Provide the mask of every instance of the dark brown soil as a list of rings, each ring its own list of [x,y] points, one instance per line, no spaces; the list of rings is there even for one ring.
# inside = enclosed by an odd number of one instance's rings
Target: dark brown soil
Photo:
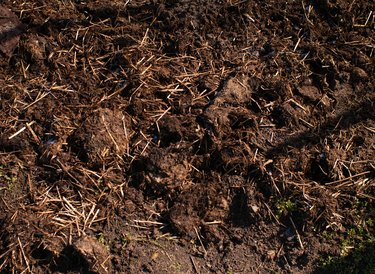
[[[365,0],[269,1],[168,0],[91,1],[4,1],[0,7],[0,273],[375,273],[375,180],[374,3]]]

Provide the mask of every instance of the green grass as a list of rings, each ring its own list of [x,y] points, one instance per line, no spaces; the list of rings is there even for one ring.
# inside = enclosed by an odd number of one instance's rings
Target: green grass
[[[286,216],[294,210],[296,206],[294,202],[290,199],[287,199],[283,198],[278,200],[277,199],[275,206],[276,204],[276,218],[279,219],[283,216]]]
[[[340,257],[327,256],[326,258],[322,259],[321,266],[315,273],[333,273],[338,274],[342,273],[365,274],[371,274],[375,273],[375,242],[369,243],[350,251],[348,255]]]
[[[354,224],[347,225],[345,228],[345,232],[338,235],[341,239],[340,243],[340,256],[327,255],[321,259],[321,265],[315,273],[360,273],[369,274],[375,273],[375,243],[374,222],[373,218],[374,210],[372,204],[359,202],[355,205],[353,213],[357,220]],[[326,239],[331,239],[335,236],[335,232],[322,231],[322,237]]]
[[[13,190],[15,186],[15,181],[16,183],[17,179],[16,177],[7,175],[5,171],[4,172],[4,167],[0,165],[0,191],[2,190],[6,190],[11,191]],[[2,183],[6,184],[4,185],[6,186],[2,186]]]

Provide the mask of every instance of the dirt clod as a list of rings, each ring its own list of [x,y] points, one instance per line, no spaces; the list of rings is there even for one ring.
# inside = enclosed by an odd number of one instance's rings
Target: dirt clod
[[[20,38],[20,34],[22,33],[23,27],[18,17],[11,11],[6,7],[0,4],[0,50],[5,56],[10,57],[17,46]]]
[[[89,236],[84,236],[76,241],[73,245],[74,249],[86,260],[89,265],[90,271],[97,273],[109,273],[112,271],[109,267],[110,260],[110,256],[108,251],[105,246],[98,242],[98,240]]]
[[[109,109],[98,109],[89,114],[82,124],[71,137],[71,146],[74,151],[76,151],[81,160],[93,166],[98,167],[107,162],[110,156],[116,155],[123,156],[128,151],[129,147],[130,138],[132,134],[131,121],[127,115],[119,111],[113,111]]]

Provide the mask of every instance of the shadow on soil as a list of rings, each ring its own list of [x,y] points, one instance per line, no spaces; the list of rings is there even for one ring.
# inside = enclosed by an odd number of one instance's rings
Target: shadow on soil
[[[74,249],[72,246],[67,246],[61,253],[59,257],[56,262],[56,266],[54,270],[54,272],[69,273],[73,272],[76,273],[86,273],[91,274],[95,272],[90,271],[89,266],[89,264],[85,258],[76,251]]]
[[[238,227],[247,227],[251,225],[251,217],[250,210],[248,204],[248,197],[245,192],[243,188],[239,188],[236,192],[232,203],[230,207],[230,217],[233,224]]]
[[[283,150],[283,148],[287,148],[289,146],[296,148],[301,148],[309,144],[313,145],[318,143],[327,136],[334,131],[346,129],[353,125],[357,124],[368,119],[375,119],[374,102],[373,100],[369,100],[361,103],[350,109],[342,114],[337,116],[318,127],[303,132],[279,144],[273,148],[266,152],[267,157],[274,157],[277,155],[283,155],[287,153],[287,150]]]

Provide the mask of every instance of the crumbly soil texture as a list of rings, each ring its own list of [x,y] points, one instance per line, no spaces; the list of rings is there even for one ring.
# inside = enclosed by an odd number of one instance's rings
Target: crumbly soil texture
[[[90,1],[4,0],[0,4],[0,273],[375,273],[375,181],[374,2],[365,0],[244,1],[230,0],[167,0]]]

